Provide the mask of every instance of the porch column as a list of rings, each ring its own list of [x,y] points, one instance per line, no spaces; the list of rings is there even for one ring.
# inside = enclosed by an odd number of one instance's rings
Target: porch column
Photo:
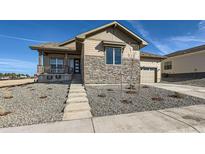
[[[65,67],[65,73],[68,73],[68,55],[69,54],[65,53],[64,63]]]
[[[39,51],[39,65],[42,66],[43,64],[43,52],[41,51]]]
[[[43,53],[44,55],[43,51],[39,51],[38,63],[37,74],[42,74],[44,72],[43,65]]]

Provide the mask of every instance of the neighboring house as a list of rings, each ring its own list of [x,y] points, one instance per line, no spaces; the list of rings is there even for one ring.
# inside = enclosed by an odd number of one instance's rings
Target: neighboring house
[[[162,72],[163,80],[167,80],[172,81],[189,79],[200,78],[205,78],[205,45],[201,45],[203,46],[199,46],[192,48],[188,49],[179,51],[166,55],[167,59],[163,61],[162,62]]]
[[[161,80],[161,61],[165,59],[166,59],[166,57],[158,55],[145,52],[142,52],[141,50],[140,59],[141,75],[141,83],[149,83],[160,82]]]
[[[115,83],[126,82],[132,77],[134,82],[139,83],[140,81],[140,49],[146,46],[148,43],[144,40],[117,22],[113,22],[79,35],[72,39],[61,43],[49,43],[32,46],[30,48],[38,51],[39,55],[39,62],[37,70],[37,74],[39,75],[39,82],[56,81],[60,81],[71,80],[73,74],[81,74],[84,84],[100,83],[104,84]],[[158,62],[162,58],[150,57],[148,59],[152,59]],[[158,66],[149,66],[150,69],[155,67],[158,71]],[[143,60],[147,59],[143,55]]]

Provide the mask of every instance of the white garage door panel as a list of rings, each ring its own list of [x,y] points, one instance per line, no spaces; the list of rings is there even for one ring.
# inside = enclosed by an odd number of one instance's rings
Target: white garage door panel
[[[150,70],[146,70],[142,69],[141,72],[141,83],[154,83],[155,81],[155,70],[154,69]]]

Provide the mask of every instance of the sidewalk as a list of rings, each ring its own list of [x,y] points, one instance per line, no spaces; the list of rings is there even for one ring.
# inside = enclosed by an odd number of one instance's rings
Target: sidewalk
[[[21,85],[29,83],[33,83],[34,81],[34,79],[20,79],[18,80],[6,80],[0,81],[0,88],[10,86],[14,86]]]
[[[157,133],[178,132],[176,133],[182,132],[186,133],[190,132],[194,133],[205,132],[205,105],[194,105],[196,106],[191,106],[179,108],[174,108],[156,111],[140,112],[125,114],[109,116],[89,118],[77,120],[63,121],[52,123],[34,125],[18,127],[4,128],[0,129],[0,133],[60,133]]]

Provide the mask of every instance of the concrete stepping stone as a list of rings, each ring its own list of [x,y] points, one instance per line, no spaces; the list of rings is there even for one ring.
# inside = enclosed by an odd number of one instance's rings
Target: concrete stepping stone
[[[66,102],[69,103],[76,103],[87,102],[88,104],[88,98],[84,96],[85,97],[76,97],[68,98]]]
[[[80,93],[84,92],[85,93],[86,92],[85,89],[71,89],[70,88],[69,93],[74,93],[72,92],[76,93]]]
[[[79,88],[83,88],[83,89],[85,88],[81,85],[77,86],[72,86],[69,88],[76,88],[74,89]]]
[[[86,97],[88,95],[85,93],[70,93],[68,96],[68,98],[81,97]]]
[[[90,111],[91,108],[90,107],[88,103],[75,103],[73,104],[69,104],[65,107],[64,112],[81,111],[84,110]]]
[[[81,111],[69,112],[65,112],[63,116],[63,120],[71,120],[82,119],[91,118],[92,116],[90,111],[84,110],[85,111]]]

